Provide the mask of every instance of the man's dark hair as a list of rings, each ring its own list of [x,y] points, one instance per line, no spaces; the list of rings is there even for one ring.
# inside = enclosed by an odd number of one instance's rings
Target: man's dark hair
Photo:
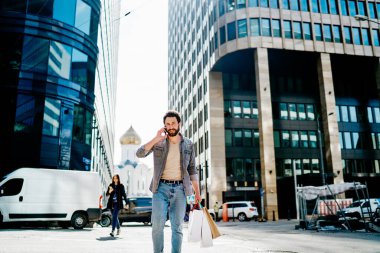
[[[168,111],[167,111],[163,118],[163,122],[165,125],[165,121],[167,117],[176,117],[176,118],[179,124],[181,122],[181,118],[178,112],[174,110],[170,110]]]

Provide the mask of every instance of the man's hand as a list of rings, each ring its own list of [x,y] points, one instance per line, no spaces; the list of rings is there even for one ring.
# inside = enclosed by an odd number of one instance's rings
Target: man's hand
[[[202,201],[202,197],[200,195],[198,191],[196,194],[195,192],[195,201],[196,203],[200,203]]]

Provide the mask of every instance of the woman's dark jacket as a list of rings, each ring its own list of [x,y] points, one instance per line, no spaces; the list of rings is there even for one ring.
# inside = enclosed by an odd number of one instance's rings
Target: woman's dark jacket
[[[122,209],[124,205],[123,204],[122,198],[124,198],[125,202],[128,203],[127,200],[127,198],[124,186],[125,185],[121,184],[117,185],[117,189],[115,186],[114,184],[110,184],[107,190],[106,196],[109,196],[107,204],[107,208],[110,209],[114,208],[113,207],[113,197],[115,193],[117,190],[117,202],[120,210],[121,209]],[[110,193],[109,192],[109,187],[112,187],[114,190]],[[116,189],[115,191],[115,187]]]

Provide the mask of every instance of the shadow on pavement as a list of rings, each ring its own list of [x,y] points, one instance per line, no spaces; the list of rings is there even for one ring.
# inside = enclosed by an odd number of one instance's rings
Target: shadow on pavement
[[[96,238],[96,240],[101,241],[109,241],[121,239],[117,237],[105,236],[107,237],[102,237]]]

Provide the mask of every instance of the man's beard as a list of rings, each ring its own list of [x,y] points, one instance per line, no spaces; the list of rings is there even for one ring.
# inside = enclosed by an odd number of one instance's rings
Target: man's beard
[[[174,133],[171,131],[175,129],[171,129],[166,132],[168,132],[168,136],[171,137],[172,137],[176,136],[179,132],[179,128],[174,130],[176,131]]]

